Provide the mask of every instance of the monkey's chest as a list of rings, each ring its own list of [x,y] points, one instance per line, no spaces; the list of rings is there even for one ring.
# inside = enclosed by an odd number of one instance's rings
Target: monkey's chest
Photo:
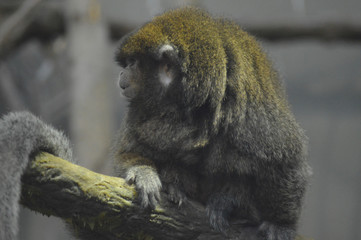
[[[183,162],[188,163],[194,162],[203,148],[208,144],[208,138],[199,128],[199,126],[184,122],[171,121],[170,119],[148,119],[145,121],[134,126],[133,130],[133,134],[137,142],[152,150],[161,154],[161,155],[170,154],[175,158],[179,159]]]

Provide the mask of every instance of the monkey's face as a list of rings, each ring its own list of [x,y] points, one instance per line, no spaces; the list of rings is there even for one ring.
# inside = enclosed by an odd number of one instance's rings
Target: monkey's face
[[[119,86],[123,91],[123,95],[129,98],[133,98],[137,95],[138,91],[139,93],[137,80],[140,76],[139,61],[134,58],[129,58],[125,60],[125,64],[121,66],[121,68],[118,81],[119,81]]]
[[[157,104],[162,99],[168,98],[166,100],[175,99],[174,94],[178,91],[173,89],[175,88],[179,90],[179,84],[180,74],[177,54],[174,48],[170,45],[163,45],[158,49],[156,53],[150,54],[135,54],[123,57],[119,54],[115,57],[120,67],[119,80],[119,85],[122,90],[123,95],[131,101],[139,99],[143,101],[152,101],[156,100]],[[173,94],[169,94],[170,90]]]

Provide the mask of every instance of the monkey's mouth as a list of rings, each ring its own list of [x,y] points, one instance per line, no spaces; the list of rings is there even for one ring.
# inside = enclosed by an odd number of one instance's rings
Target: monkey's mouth
[[[125,97],[130,99],[135,97],[136,93],[135,89],[133,87],[129,86],[127,87],[121,87],[122,90],[121,91],[123,95],[124,97],[125,95]]]
[[[134,89],[129,82],[130,81],[125,81],[119,80],[118,84],[121,89],[122,94],[126,97],[129,98],[133,98],[135,94]]]

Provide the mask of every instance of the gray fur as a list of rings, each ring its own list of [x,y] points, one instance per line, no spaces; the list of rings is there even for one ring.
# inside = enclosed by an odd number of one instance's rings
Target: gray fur
[[[25,169],[29,161],[30,156],[34,156],[38,151],[46,151],[67,160],[72,160],[72,152],[67,138],[62,133],[47,125],[33,115],[27,112],[16,112],[4,116],[0,121],[0,210],[0,239],[9,240],[15,240],[18,226],[18,221],[19,201],[21,185],[21,176]]]

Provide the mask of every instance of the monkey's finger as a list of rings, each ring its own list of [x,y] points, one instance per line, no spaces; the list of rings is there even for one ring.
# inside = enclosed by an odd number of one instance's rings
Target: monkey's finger
[[[150,202],[149,201],[148,194],[146,193],[142,190],[140,190],[140,195],[139,197],[141,201],[141,207],[143,208],[147,208]]]
[[[160,196],[160,192],[158,191],[156,192],[155,193],[155,198],[157,202],[159,202],[161,198]]]
[[[178,207],[180,207],[181,206],[183,202],[182,198],[179,199]]]
[[[158,201],[156,199],[154,194],[152,193],[151,193],[148,195],[149,199],[149,205],[152,209],[156,209],[155,208],[158,203]]]

